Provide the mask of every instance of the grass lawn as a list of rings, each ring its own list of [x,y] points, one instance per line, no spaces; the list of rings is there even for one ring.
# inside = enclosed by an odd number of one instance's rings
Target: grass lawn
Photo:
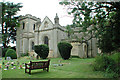
[[[2,79],[2,69],[0,69],[0,80]],[[0,67],[2,67],[2,58],[0,56]]]
[[[11,65],[10,68],[7,70],[3,70],[5,69],[5,65],[3,65],[2,72],[2,78],[107,78],[103,75],[105,75],[105,73],[93,71],[91,65],[91,63],[96,59],[92,58],[85,59],[75,58],[71,58],[68,60],[64,60],[60,58],[51,58],[50,61],[51,59],[50,64],[50,68],[49,72],[45,71],[43,71],[43,69],[32,70],[31,72],[32,74],[30,75],[26,73],[25,74],[25,69],[18,69],[19,66],[16,65],[16,69],[11,69],[12,67]],[[13,60],[13,62],[15,62],[19,61],[21,65],[23,63],[28,63],[30,60],[31,59],[25,58],[20,58],[16,60]],[[56,66],[53,64],[61,64],[62,62],[63,66]],[[3,59],[3,62],[7,63],[8,61]],[[33,61],[40,61],[38,60],[31,60]],[[10,62],[12,62],[11,60]]]

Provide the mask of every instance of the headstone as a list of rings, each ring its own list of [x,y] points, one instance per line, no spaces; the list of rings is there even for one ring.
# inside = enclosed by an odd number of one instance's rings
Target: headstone
[[[9,63],[11,62],[7,62],[7,65],[11,64]]]
[[[24,65],[25,65],[25,63],[21,63]]]
[[[6,70],[8,69],[3,69]]]
[[[59,66],[63,66],[63,64],[59,64]]]
[[[16,63],[14,62],[13,62],[14,64]]]
[[[17,60],[17,65],[19,65],[19,62]]]
[[[10,57],[6,57],[6,60],[10,59],[8,58]]]
[[[14,62],[11,62],[12,67],[14,64]]]
[[[9,69],[9,65],[6,65],[7,71]]]
[[[9,60],[11,60],[11,57],[9,57]]]
[[[61,63],[61,60],[57,61],[60,63]]]
[[[14,66],[13,69],[16,69],[16,66]]]
[[[54,67],[60,66],[57,64],[53,64]]]
[[[6,57],[6,60],[11,60],[11,57]]]
[[[11,69],[13,69],[12,67]]]
[[[34,57],[30,56],[30,59],[33,60],[33,58]]]

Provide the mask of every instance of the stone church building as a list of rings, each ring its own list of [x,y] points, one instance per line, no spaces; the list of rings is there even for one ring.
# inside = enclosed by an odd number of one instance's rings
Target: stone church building
[[[68,38],[68,34],[66,32],[66,28],[60,25],[59,22],[59,18],[57,14],[56,15],[54,19],[54,23],[46,16],[42,22],[41,19],[36,17],[29,14],[24,15],[26,16],[20,16],[19,21],[20,25],[21,26],[17,28],[17,38],[16,49],[18,57],[20,57],[21,54],[24,54],[28,52],[30,56],[34,56],[38,55],[34,52],[34,45],[47,44],[49,47],[49,53],[48,57],[60,57],[60,54],[58,50],[57,45],[60,41],[66,41],[70,42],[73,46],[71,53],[72,56],[79,56],[81,58],[91,57],[95,57],[98,51],[96,44],[97,40],[96,39],[92,39],[86,44],[87,43],[82,43],[74,38]],[[81,35],[82,34],[76,33],[76,34],[79,38]],[[75,28],[74,31],[79,29]]]

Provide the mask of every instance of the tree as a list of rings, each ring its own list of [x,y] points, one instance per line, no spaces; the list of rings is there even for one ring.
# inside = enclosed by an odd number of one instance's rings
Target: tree
[[[112,51],[116,50],[120,48],[120,42],[119,44],[120,38],[120,30],[119,32],[120,28],[120,16],[119,18],[120,12],[120,1],[118,2],[92,2],[88,1],[88,2],[83,1],[81,2],[78,0],[65,0],[59,3],[62,5],[63,5],[67,6],[68,10],[68,14],[73,14],[74,16],[73,22],[73,26],[77,27],[81,27],[80,34],[81,32],[85,34],[86,35],[82,36],[82,39],[84,39],[84,41],[87,41],[91,39],[92,38],[97,38],[98,40],[98,47],[103,51],[101,52],[110,53]],[[87,36],[91,34],[92,32],[92,35],[88,38]]]
[[[18,16],[16,16],[17,12],[21,10],[19,9],[23,7],[22,6],[21,3],[13,4],[15,3],[9,2],[1,2],[0,5],[2,5],[2,39],[3,47],[6,48],[7,48],[7,47],[10,42],[14,43],[16,40],[16,27],[19,27],[19,24],[17,18],[18,20]]]
[[[67,25],[66,27],[66,31],[68,34],[68,38],[70,38],[71,34],[74,34],[74,32],[71,25]]]

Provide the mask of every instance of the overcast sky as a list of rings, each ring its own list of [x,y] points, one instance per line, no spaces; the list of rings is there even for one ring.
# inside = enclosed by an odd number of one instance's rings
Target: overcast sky
[[[18,11],[18,15],[21,15],[30,14],[37,17],[41,18],[42,21],[45,17],[46,16],[48,16],[52,21],[53,22],[54,22],[54,18],[56,14],[57,13],[59,17],[60,24],[63,26],[67,25],[68,24],[72,24],[72,21],[73,17],[67,14],[67,9],[65,9],[65,7],[61,5],[59,5],[59,1],[62,1],[60,0],[4,0],[5,2],[9,1],[10,2],[18,3],[22,3],[23,7],[19,13]]]

